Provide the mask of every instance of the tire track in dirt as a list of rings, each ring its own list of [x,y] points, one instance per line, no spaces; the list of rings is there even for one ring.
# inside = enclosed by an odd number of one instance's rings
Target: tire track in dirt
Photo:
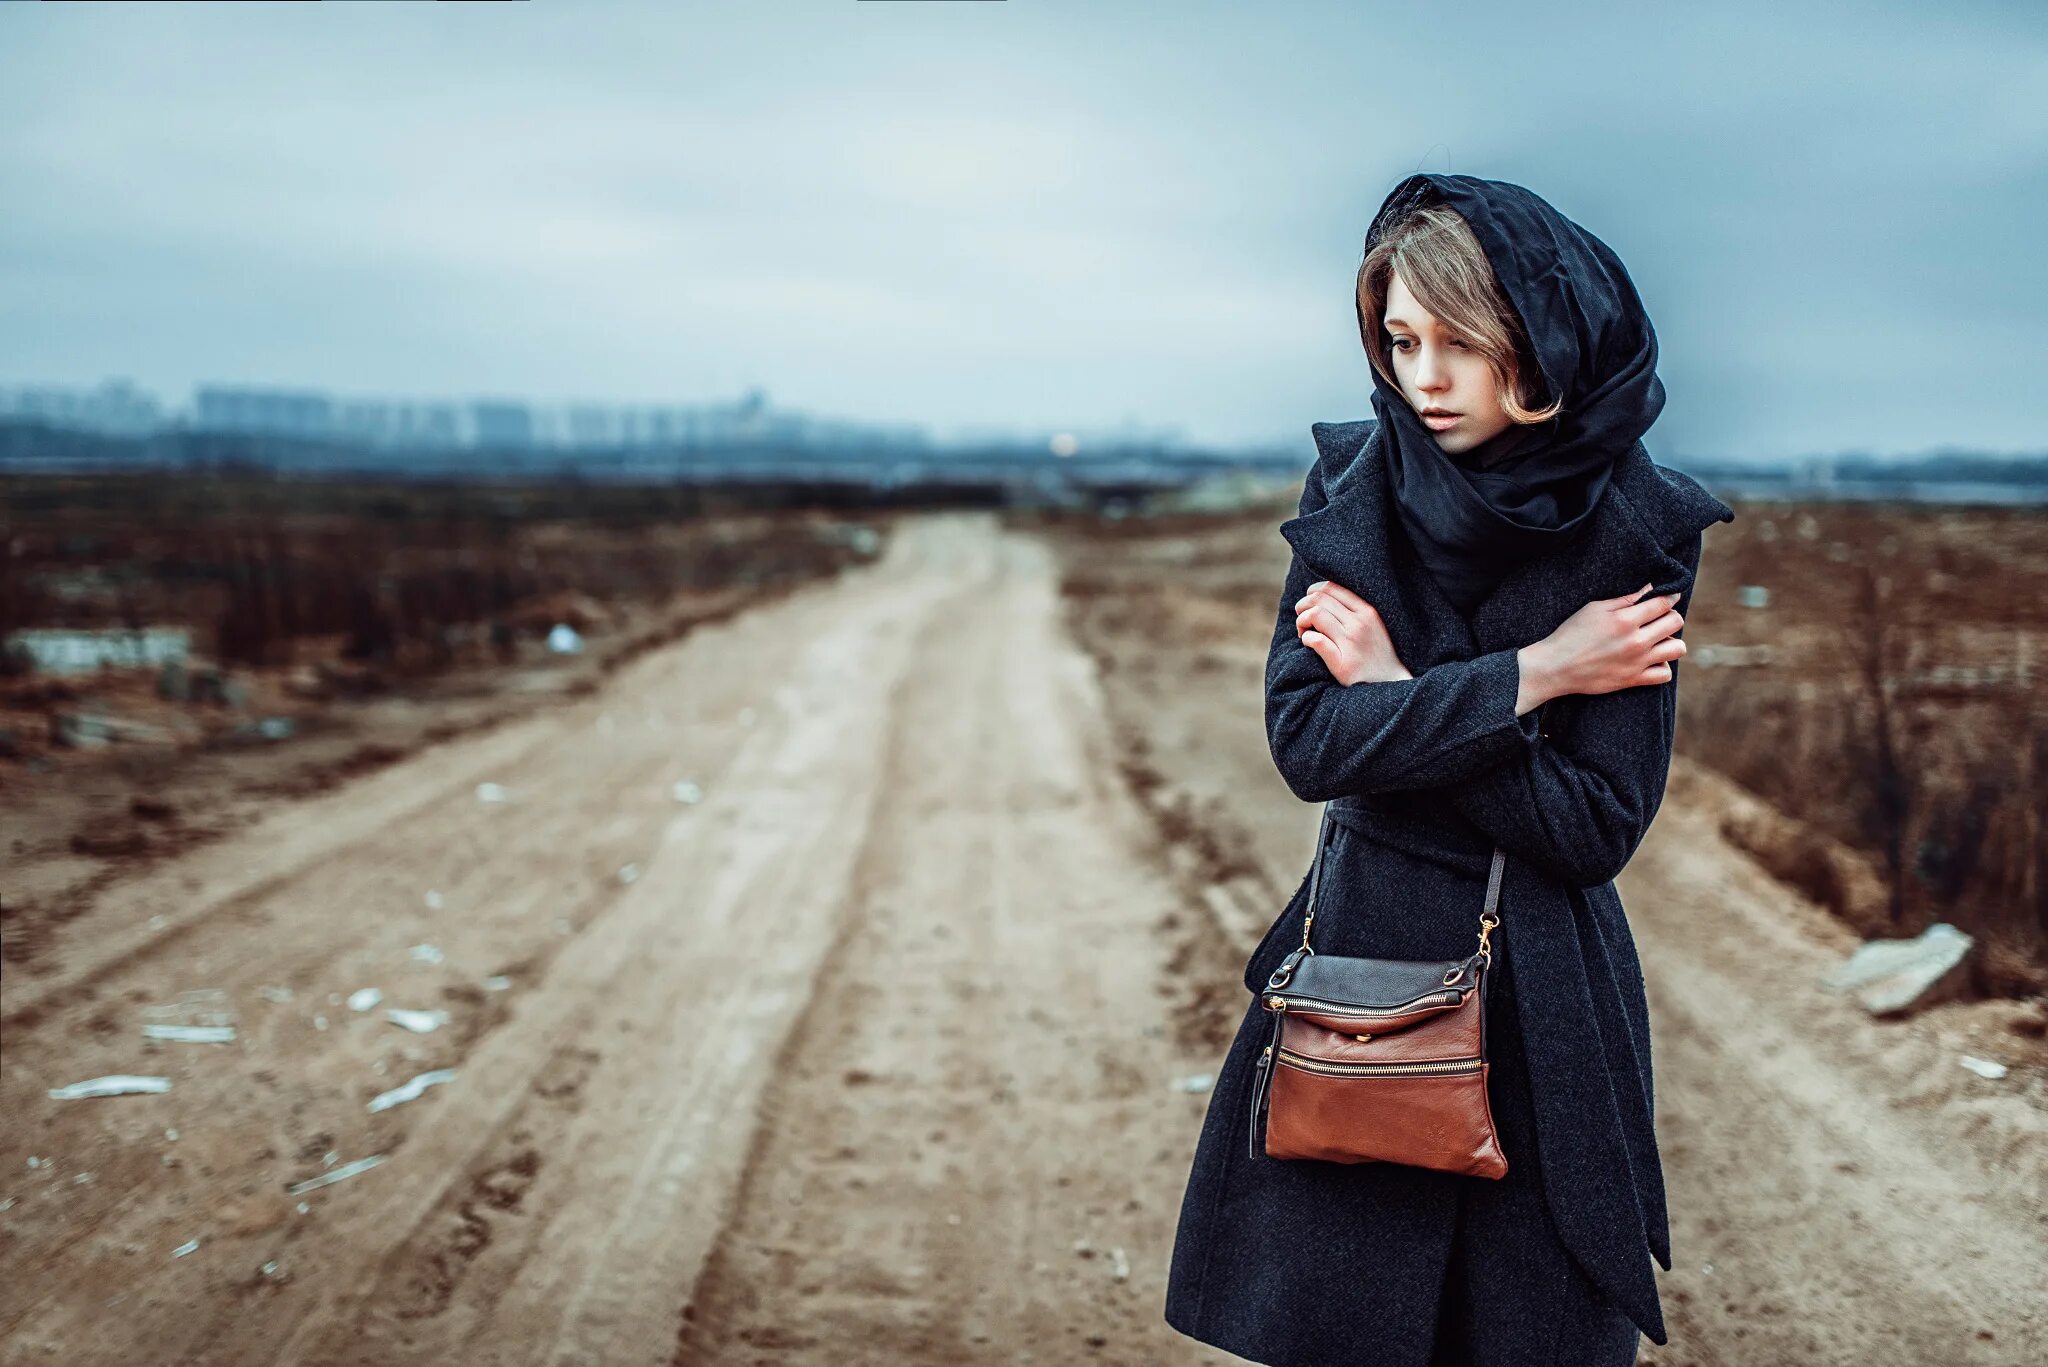
[[[264,1183],[253,1176],[301,1146],[310,1114],[345,1158],[394,1149],[408,1138],[411,1116],[402,1110],[366,1121],[362,1103],[413,1073],[455,1065],[510,1016],[512,1000],[476,985],[490,972],[508,972],[519,989],[529,988],[578,928],[597,924],[620,903],[613,871],[640,843],[631,827],[615,827],[617,794],[609,785],[566,786],[495,809],[480,809],[470,791],[446,792],[436,783],[437,803],[413,805],[410,823],[345,819],[338,824],[375,833],[351,857],[317,832],[303,864],[289,868],[291,847],[256,838],[251,854],[272,866],[260,891],[239,884],[217,906],[198,888],[184,930],[93,974],[108,974],[106,989],[86,989],[69,1012],[94,1008],[86,1043],[73,1016],[60,1009],[42,1029],[18,1021],[9,1029],[3,1095],[33,1119],[22,1152],[75,1156],[102,1193],[151,1192],[161,1201],[87,1203],[15,1231],[5,1257],[53,1275],[10,1282],[0,1294],[0,1330],[10,1330],[76,1292],[78,1263],[108,1270],[118,1286],[134,1270],[96,1260],[90,1250],[169,1248],[187,1237],[163,1227],[169,1218],[204,1229],[217,1224],[208,1207],[290,1209],[276,1194],[289,1181],[318,1174],[305,1156],[282,1177]],[[229,1049],[137,1045],[135,1012],[197,983],[222,988],[238,1015],[238,1041]],[[174,1080],[169,1098],[55,1104],[35,1090],[39,1084],[130,1070],[161,1073]],[[375,1012],[359,1018],[332,998],[364,983],[383,986],[389,1005],[446,1006],[456,1019],[430,1037],[401,1035]],[[544,871],[504,850],[546,849],[545,835],[565,829],[592,832],[578,866]],[[428,938],[475,971],[462,976],[408,961],[407,945]],[[529,747],[526,762],[547,766],[574,752],[581,727],[571,720],[550,746]],[[437,884],[446,891],[446,913],[420,917],[420,888]],[[108,1330],[85,1306],[63,1310],[93,1336]],[[257,989],[282,986],[295,995],[289,1006],[270,1004]],[[652,789],[661,779],[656,767],[620,775]],[[174,1146],[154,1138],[172,1128],[181,1136]],[[145,1113],[163,1120],[163,1131],[141,1122]],[[158,1152],[181,1165],[166,1172]]]
[[[1092,666],[1063,634],[1051,557],[1039,542],[1006,535],[971,591],[974,608],[921,639],[888,765],[894,783],[850,890],[857,902],[821,990],[782,1059],[737,1204],[687,1308],[674,1363],[1227,1362],[1173,1334],[1160,1315],[1173,1222],[1206,1097],[1170,1085],[1186,1063],[1167,1035],[1166,921],[1181,909],[1149,826],[1120,781]]]
[[[910,632],[933,610],[940,582],[917,555],[951,553],[942,529],[889,564],[916,575],[906,583],[873,585],[797,635],[802,652],[783,664],[799,692],[783,701],[784,725],[738,756],[705,806],[673,821],[636,887],[649,907],[670,911],[641,926],[610,979],[575,990],[585,1015],[563,1038],[602,1041],[572,1109],[535,1094],[500,1122],[495,1148],[545,1153],[546,1165],[522,1200],[522,1219],[453,1270],[444,1254],[466,1198],[460,1185],[441,1195],[438,1224],[392,1248],[358,1309],[328,1317],[309,1354],[313,1360],[434,1361],[655,1361],[673,1332],[675,1285],[694,1276],[743,1152],[765,1051],[772,1050],[806,993],[842,902],[837,873],[856,851],[874,794],[874,745]],[[429,1323],[391,1313],[413,1286],[459,1270],[462,1284]],[[500,1161],[486,1152],[470,1164],[482,1176]]]
[[[105,970],[105,983],[9,1033],[5,1103],[27,1123],[0,1140],[0,1164],[19,1174],[32,1153],[63,1167],[0,1216],[0,1314],[11,1348],[77,1362],[578,1359],[626,1360],[637,1342],[657,1361],[672,1350],[679,1288],[693,1281],[743,1147],[761,1061],[806,995],[874,789],[877,741],[912,632],[948,593],[949,564],[979,535],[972,525],[935,520],[872,566],[636,660],[595,697],[539,718],[520,747],[476,737],[487,760],[430,751],[417,770],[441,801],[406,800],[404,763],[318,805],[359,842],[348,859],[317,822],[269,822],[265,837],[210,846],[156,884],[183,883],[193,926],[170,955],[143,953]],[[131,1012],[197,981],[228,990],[243,1027],[234,1046],[139,1048]],[[447,996],[463,1020],[421,1039],[331,1003],[369,983],[403,1006]],[[56,1104],[41,1087],[112,1071],[163,1071],[175,1080],[167,1095]],[[385,1151],[382,1166],[306,1197],[307,1215],[278,1193],[288,1181],[317,1174],[323,1146],[344,1159]],[[367,1119],[363,1101],[415,1071],[456,1065],[457,1081]],[[469,1011],[488,972],[515,977],[502,1005]],[[479,804],[463,785],[485,773],[512,789],[512,802]],[[667,789],[683,775],[703,783],[704,801],[682,812]],[[405,947],[427,939],[446,951],[438,966],[409,963]],[[349,794],[410,813],[401,823],[349,807]],[[778,910],[786,939],[765,938],[753,919],[762,905]],[[446,906],[422,911],[420,889],[439,887]],[[735,1009],[730,984],[766,982]],[[283,983],[295,991],[288,1006],[257,993]],[[202,1247],[174,1261],[169,1250],[197,1233]],[[96,1169],[97,1182],[71,1187],[72,1167]],[[78,1018],[90,1008],[108,1017],[103,1031]]]
[[[406,763],[370,774],[335,792],[279,807],[255,826],[109,887],[83,915],[68,923],[57,963],[38,962],[32,974],[10,978],[0,1016],[0,1029],[28,1031],[44,1013],[89,1000],[102,983],[144,960],[161,960],[212,919],[257,906],[328,865],[347,862],[361,846],[422,817],[561,734],[563,716],[558,713],[535,717],[411,757]]]

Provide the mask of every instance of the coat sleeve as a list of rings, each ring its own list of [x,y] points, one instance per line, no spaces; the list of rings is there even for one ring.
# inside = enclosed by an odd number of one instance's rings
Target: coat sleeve
[[[1617,878],[1643,839],[1663,799],[1674,745],[1679,661],[1672,661],[1671,680],[1598,695],[1569,695],[1575,711],[1568,741],[1538,735],[1538,742],[1508,764],[1445,788],[1439,795],[1511,855],[1518,856],[1573,887],[1594,888]],[[1687,567],[1688,580],[1676,609],[1683,614],[1689,610],[1703,539],[1698,534],[1672,554]]]
[[[1317,577],[1296,555],[1285,580],[1266,666],[1265,714],[1270,749],[1277,768],[1293,792],[1304,801],[1321,802],[1342,796],[1441,787],[1526,757],[1541,742],[1534,713],[1518,717],[1514,710],[1520,687],[1520,664],[1514,649],[1438,665],[1409,680],[1338,684],[1319,655],[1298,640],[1294,605]],[[1303,515],[1323,506],[1324,496],[1319,467],[1311,469],[1300,504]]]

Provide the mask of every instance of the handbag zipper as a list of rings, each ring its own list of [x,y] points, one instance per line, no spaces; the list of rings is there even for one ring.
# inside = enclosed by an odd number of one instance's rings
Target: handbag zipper
[[[1455,1074],[1479,1071],[1483,1061],[1478,1058],[1409,1062],[1367,1063],[1335,1063],[1310,1057],[1282,1047],[1278,1051],[1278,1062],[1305,1070],[1335,1076],[1423,1073]]]
[[[1282,1017],[1275,1016],[1272,1041],[1266,1044],[1257,1063],[1257,1070],[1251,1091],[1249,1151],[1255,1159],[1259,1153],[1257,1141],[1263,1098],[1273,1070],[1273,1057],[1277,1044]]]
[[[1307,1060],[1305,1056],[1283,1048],[1278,1049],[1280,1059],[1275,1059],[1276,1045],[1266,1044],[1256,1065],[1257,1071],[1251,1091],[1248,1149],[1252,1158],[1259,1157],[1258,1136],[1263,1103],[1276,1063],[1325,1076],[1366,1076],[1417,1073],[1453,1076],[1479,1072],[1483,1061],[1478,1058],[1419,1062],[1371,1064],[1335,1064]]]
[[[1378,1008],[1361,1007],[1311,998],[1287,997],[1270,994],[1263,999],[1266,1010],[1283,1012],[1290,1009],[1306,1010],[1320,1015],[1378,1017],[1405,1015],[1426,1005],[1434,1004],[1447,1005],[1456,1003],[1461,997],[1455,990],[1425,995],[1396,1007]]]

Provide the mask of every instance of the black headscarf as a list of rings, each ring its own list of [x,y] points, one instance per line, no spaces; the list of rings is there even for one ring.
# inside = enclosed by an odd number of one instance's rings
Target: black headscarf
[[[1665,391],[1656,373],[1657,346],[1654,330],[1621,260],[1607,245],[1522,186],[1468,176],[1426,173],[1406,177],[1385,200],[1366,236],[1368,252],[1395,218],[1421,204],[1440,203],[1457,212],[1469,225],[1521,322],[1545,391],[1536,406],[1561,395],[1561,414],[1545,423],[1513,426],[1455,459],[1444,453],[1405,397],[1376,371],[1373,397],[1394,501],[1414,550],[1451,601],[1467,614],[1514,563],[1572,541],[1585,527],[1609,485],[1614,466],[1653,424],[1665,404]]]

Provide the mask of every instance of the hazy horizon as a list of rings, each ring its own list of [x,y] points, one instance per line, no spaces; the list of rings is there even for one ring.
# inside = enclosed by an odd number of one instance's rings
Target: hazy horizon
[[[764,389],[774,404],[854,420],[924,424],[942,441],[964,428],[1174,431],[1196,445],[1306,443],[1309,423],[1371,414],[1349,294],[1364,225],[1392,182],[1418,168],[1525,183],[1616,247],[1657,323],[1669,406],[1646,440],[1660,459],[1742,460],[1831,453],[2036,452],[2048,272],[2027,241],[2048,197],[2048,26],[2018,3],[1929,12],[1896,4],[1719,7],[1709,14],[1561,4],[1532,26],[1521,8],[1475,3],[1425,25],[1404,9],[1333,4],[786,3],[245,7],[0,6],[0,249],[0,386],[132,380],[176,406],[207,382],[318,389],[344,396],[695,404]]]

